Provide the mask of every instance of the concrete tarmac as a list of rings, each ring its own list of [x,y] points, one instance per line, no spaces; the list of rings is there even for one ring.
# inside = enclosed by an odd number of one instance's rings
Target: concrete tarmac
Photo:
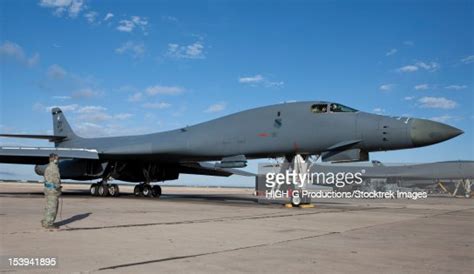
[[[62,226],[56,231],[44,230],[40,225],[44,205],[41,184],[0,183],[1,272],[56,273],[87,272],[154,273],[232,273],[251,272],[276,273],[472,273],[474,266],[474,199],[436,197],[420,200],[356,200],[338,199],[314,201],[315,209],[286,208],[278,204],[262,205],[256,203],[251,189],[163,187],[164,196],[159,199],[133,197],[131,187],[122,187],[123,196],[105,198],[88,196],[88,186],[65,185],[62,211],[57,221]],[[8,259],[17,257],[42,258],[56,257],[58,265],[52,268],[10,266]]]

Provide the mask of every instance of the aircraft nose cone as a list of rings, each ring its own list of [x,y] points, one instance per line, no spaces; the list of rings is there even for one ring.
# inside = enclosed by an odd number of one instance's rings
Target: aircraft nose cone
[[[415,146],[424,146],[433,144],[441,142],[455,137],[465,132],[457,128],[441,123],[433,121],[422,119],[414,119],[411,125],[410,134],[412,141]]]

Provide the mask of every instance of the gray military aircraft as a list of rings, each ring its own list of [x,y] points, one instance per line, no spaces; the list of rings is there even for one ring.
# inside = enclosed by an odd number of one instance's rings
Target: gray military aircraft
[[[403,117],[391,117],[366,113],[337,103],[317,101],[286,103],[256,108],[240,112],[199,124],[165,132],[133,136],[94,138],[83,138],[75,135],[60,108],[52,108],[54,135],[0,134],[1,137],[33,138],[53,141],[56,148],[0,147],[0,163],[36,164],[35,170],[37,174],[42,175],[50,153],[57,153],[61,159],[60,164],[61,177],[65,179],[84,180],[103,179],[98,183],[91,184],[91,194],[105,196],[109,194],[114,196],[118,194],[118,185],[107,183],[110,178],[139,183],[134,190],[135,195],[158,197],[162,193],[159,185],[150,186],[152,182],[178,179],[180,173],[220,176],[229,176],[233,174],[249,175],[234,168],[246,167],[247,159],[284,157],[290,159],[297,155],[320,155],[322,160],[327,162],[356,161],[368,161],[370,152],[412,148],[430,145],[450,139],[464,132],[448,125],[428,120]],[[213,165],[206,161],[219,161]]]

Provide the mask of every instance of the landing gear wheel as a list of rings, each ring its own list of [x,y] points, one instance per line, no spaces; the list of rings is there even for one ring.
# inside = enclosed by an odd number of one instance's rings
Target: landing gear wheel
[[[158,198],[161,196],[162,191],[160,186],[158,185],[154,185],[151,190],[152,196]]]
[[[293,206],[299,206],[301,202],[301,197],[297,196],[293,196],[291,199],[291,202]]]
[[[108,186],[104,184],[99,184],[98,187],[98,195],[104,197],[108,195],[109,194],[108,190]]]
[[[119,189],[118,185],[114,184],[110,185],[109,185],[108,189],[109,195],[113,197],[117,197],[119,194]]]
[[[138,196],[142,196],[143,195],[142,190],[142,188],[143,190],[142,185],[136,185],[134,188],[134,195],[138,197]]]
[[[142,191],[143,196],[148,197],[152,197],[152,190],[150,185],[144,185]]]
[[[98,196],[98,185],[95,183],[91,185],[90,188],[90,192],[91,196]]]

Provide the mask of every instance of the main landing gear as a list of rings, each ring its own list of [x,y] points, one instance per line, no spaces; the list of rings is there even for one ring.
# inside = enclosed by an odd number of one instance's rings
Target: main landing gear
[[[97,183],[92,184],[90,188],[90,193],[92,196],[107,197],[107,196],[116,197],[120,195],[119,186],[116,184],[107,184],[102,181]],[[135,186],[134,189],[134,195],[138,197],[148,197],[159,198],[162,193],[161,187],[158,185],[152,185],[147,184],[143,183]]]
[[[116,184],[107,184],[106,182],[102,181],[101,182],[95,183],[91,185],[90,190],[90,194],[93,196],[99,196],[103,197],[110,196],[115,197],[119,196],[119,186]]]
[[[138,196],[143,197],[152,197],[159,198],[161,195],[162,191],[160,186],[158,185],[152,185],[154,186],[144,183],[142,184],[136,185],[134,189],[134,195],[138,197]]]
[[[118,178],[121,171],[125,168],[126,164],[108,163],[104,170],[102,180],[97,183],[93,183],[90,188],[90,194],[93,196],[102,196],[100,197],[110,196],[115,197],[119,195],[119,186],[116,184],[109,184],[108,181],[112,178]],[[149,171],[153,169],[153,165],[149,165],[142,169],[144,182],[139,184],[134,187],[134,195],[138,197],[150,197],[159,198],[162,193],[162,188],[158,185],[151,185],[150,183],[153,178],[149,175],[154,173]]]

